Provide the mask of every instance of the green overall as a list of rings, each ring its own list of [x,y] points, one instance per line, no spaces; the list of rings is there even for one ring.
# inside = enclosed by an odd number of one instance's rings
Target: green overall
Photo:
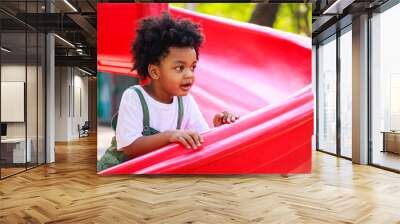
[[[117,143],[114,135],[111,141],[111,144],[99,161],[97,163],[97,172],[101,171],[129,160],[129,158],[121,151],[117,151]],[[150,122],[149,121],[149,112],[147,104],[141,91],[133,85],[133,87],[129,87],[134,89],[138,95],[141,103],[143,115],[143,128],[142,135],[147,136],[154,135],[160,132],[149,126]],[[183,115],[183,105],[182,98],[178,96],[178,118],[177,125],[176,129],[180,129],[182,121]],[[111,124],[112,128],[116,130],[117,123],[118,113],[113,116]]]

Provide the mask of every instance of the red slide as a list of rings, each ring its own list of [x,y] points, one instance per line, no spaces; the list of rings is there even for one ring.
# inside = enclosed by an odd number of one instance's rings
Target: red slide
[[[264,27],[201,14],[170,7],[166,4],[146,3],[98,3],[98,70],[114,74],[137,75],[131,71],[132,65],[130,49],[138,20],[146,16],[159,14],[164,10],[169,10],[174,17],[188,18],[201,24],[205,37],[205,42],[201,50],[196,72],[196,82],[191,91],[211,128],[213,115],[224,110],[230,110],[242,116],[236,123],[212,129],[202,134],[205,141],[201,148],[193,151],[187,150],[177,144],[173,144],[100,172],[100,174],[249,174],[276,173],[307,173],[311,171],[311,138],[313,130],[313,96],[311,88],[311,39]]]

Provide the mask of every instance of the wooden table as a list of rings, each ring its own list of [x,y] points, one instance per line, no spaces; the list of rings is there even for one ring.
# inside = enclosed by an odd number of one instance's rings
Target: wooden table
[[[26,151],[25,149],[26,141],[25,143],[25,138],[7,138],[5,139],[1,139],[1,159],[6,163],[20,164],[21,163],[30,162],[31,160],[31,145],[32,143],[30,138],[26,139],[27,143]]]
[[[400,131],[383,131],[380,133],[383,133],[383,151],[381,152],[390,152],[400,154]]]

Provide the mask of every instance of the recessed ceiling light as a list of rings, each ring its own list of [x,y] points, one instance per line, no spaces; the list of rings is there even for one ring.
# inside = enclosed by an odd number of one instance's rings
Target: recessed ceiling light
[[[1,51],[3,51],[7,53],[10,53],[12,51],[4,47],[1,47]]]
[[[91,73],[78,67],[78,71],[79,70],[84,73],[90,76],[93,75]]]
[[[78,12],[78,10],[69,2],[67,1],[69,0],[64,0],[64,1],[73,11]]]
[[[75,48],[75,45],[74,45],[70,42],[60,36],[56,34],[53,35],[68,45],[74,48]]]
[[[337,0],[327,8],[322,14],[326,15],[329,14],[342,14],[344,9],[353,3],[356,0]]]

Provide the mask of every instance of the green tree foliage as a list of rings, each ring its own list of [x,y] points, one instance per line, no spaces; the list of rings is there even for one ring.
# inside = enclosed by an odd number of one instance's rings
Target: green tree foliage
[[[255,7],[255,3],[171,3],[172,6],[189,9],[198,12],[211,15],[232,19],[244,22],[248,22]]]
[[[283,3],[280,7],[278,14],[273,26],[274,28],[285,31],[299,34],[307,36],[311,36],[312,26],[312,8],[311,3]]]
[[[312,23],[311,25],[312,12],[311,3],[281,3],[275,21],[270,21],[274,28],[285,31],[299,34],[307,36],[311,36],[311,31]],[[244,22],[248,22],[250,19],[256,6],[256,3],[171,3],[172,6],[189,9],[198,12],[222,17],[236,20]]]

